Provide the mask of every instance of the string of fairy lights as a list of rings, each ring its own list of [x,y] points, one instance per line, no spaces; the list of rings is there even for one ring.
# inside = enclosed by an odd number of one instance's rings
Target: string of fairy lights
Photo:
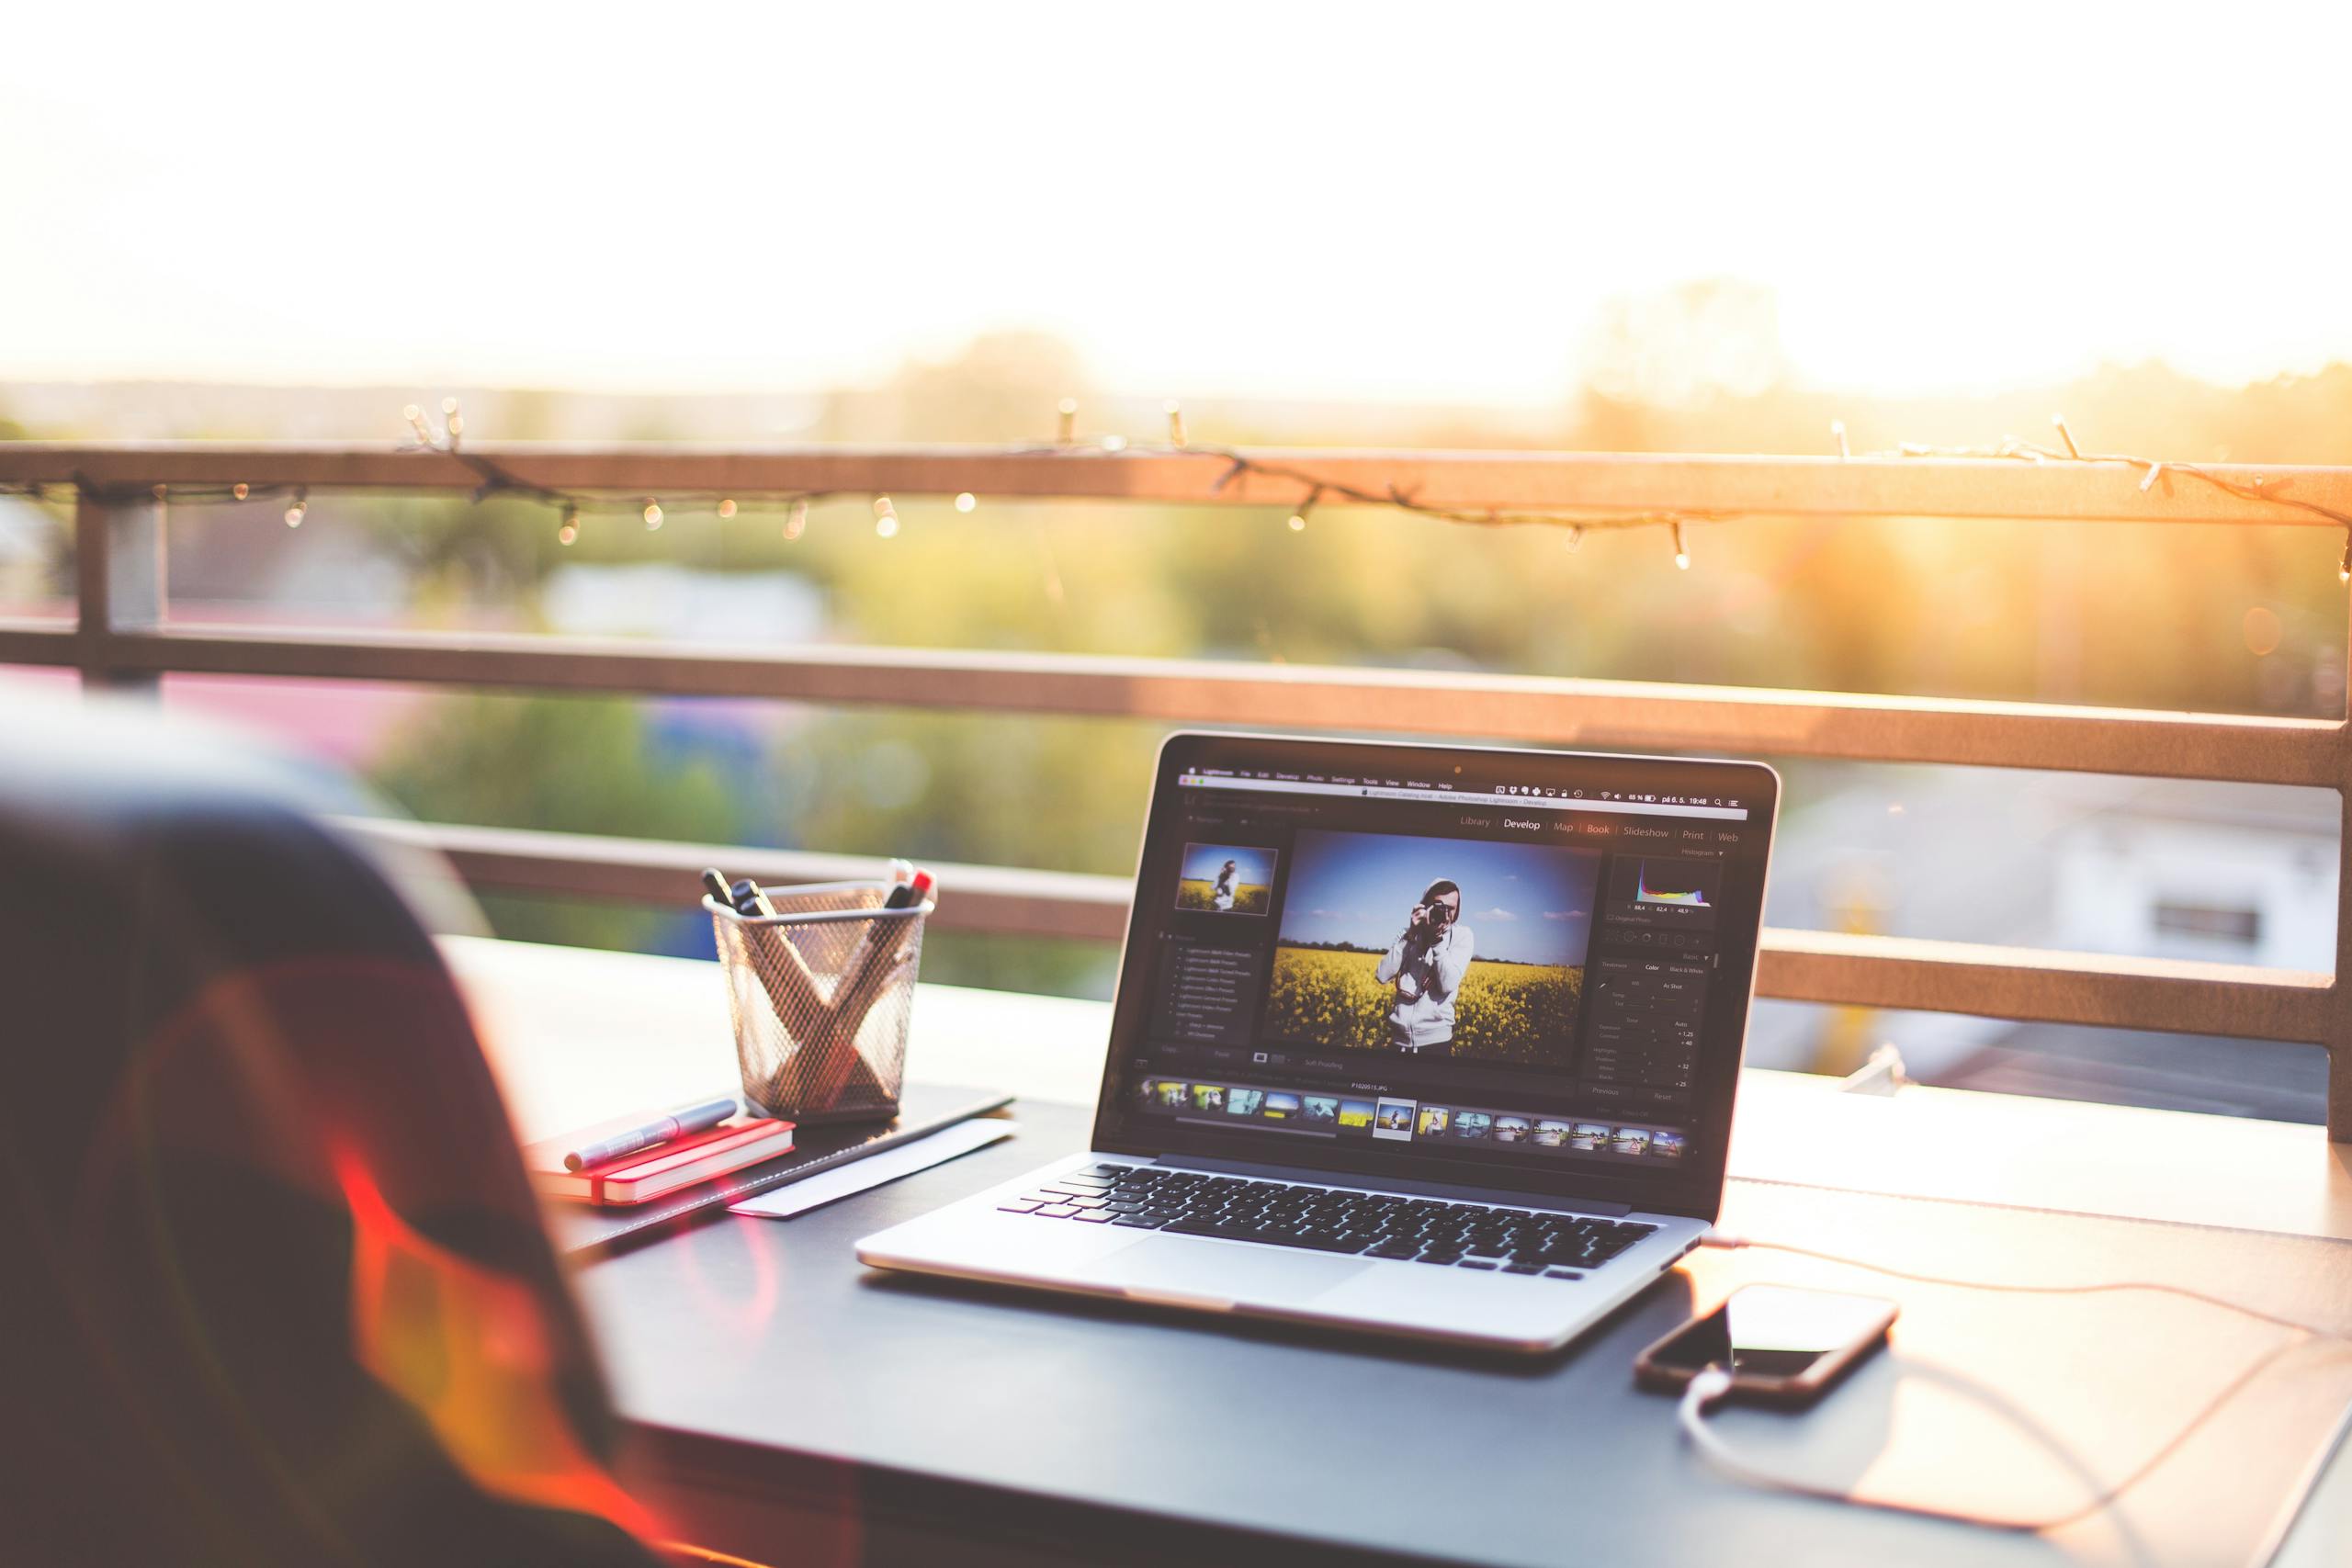
[[[1328,504],[1384,509],[1461,525],[1560,527],[1571,550],[1590,532],[1659,529],[1667,535],[1677,568],[1690,569],[1688,526],[1740,520],[1758,514],[1720,511],[1639,511],[1600,515],[1558,511],[1456,508],[1430,504],[1394,484],[1374,491],[1292,463],[1271,461],[1231,447],[1192,444],[1180,404],[1166,402],[1166,441],[1137,445],[1118,434],[1080,437],[1076,399],[1059,400],[1054,442],[1001,448],[1001,456],[1209,456],[1227,465],[1210,491],[1219,496],[1243,478],[1296,489],[1302,497],[1288,508],[1285,523],[1293,533],[1306,532],[1317,507]],[[635,515],[648,531],[658,530],[673,512],[707,513],[725,522],[751,508],[783,512],[782,537],[794,542],[807,532],[812,505],[865,492],[825,490],[634,493],[552,488],[521,478],[491,457],[464,446],[465,419],[458,399],[443,398],[437,427],[420,404],[408,404],[401,412],[413,438],[397,450],[444,455],[467,465],[481,480],[471,495],[475,504],[500,495],[542,502],[559,514],[557,539],[565,547],[576,544],[589,517]],[[2346,530],[2338,580],[2352,584],[2352,514],[2268,487],[2261,476],[2241,483],[2193,462],[2082,450],[2063,417],[2052,417],[2060,448],[2007,438],[1994,446],[1948,447],[1905,442],[1891,451],[1863,455],[1882,458],[1967,458],[2048,464],[2125,465],[2143,471],[2138,489],[2144,494],[2167,476],[2179,476],[2238,499],[2319,518]],[[249,503],[286,497],[282,519],[289,529],[302,525],[310,505],[308,486],[237,484],[209,486],[154,485],[154,500],[175,506]],[[870,497],[876,536],[893,539],[902,525],[891,496],[875,492]],[[77,474],[73,486],[21,485],[0,487],[0,491],[55,501],[57,488],[90,492],[96,488]],[[1840,458],[1854,458],[1842,420],[1829,427]],[[959,514],[976,512],[979,498],[967,491],[952,500]]]

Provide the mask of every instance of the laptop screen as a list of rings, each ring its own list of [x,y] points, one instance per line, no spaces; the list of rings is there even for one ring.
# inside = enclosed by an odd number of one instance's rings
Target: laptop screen
[[[1182,1154],[1623,1201],[1638,1208],[1714,1214],[1750,988],[1778,779],[1759,764],[1180,735],[1163,750],[1122,974],[1097,1146],[1136,1153]]]

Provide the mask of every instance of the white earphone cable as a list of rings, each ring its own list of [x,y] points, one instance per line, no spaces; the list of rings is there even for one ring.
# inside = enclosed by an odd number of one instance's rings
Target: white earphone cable
[[[1893,1500],[1864,1497],[1773,1473],[1741,1459],[1705,1421],[1706,1412],[1733,1391],[1733,1374],[1718,1364],[1694,1376],[1679,1404],[1678,1423],[1685,1438],[1722,1472],[1751,1484],[1825,1501],[2022,1533],[2041,1532],[2064,1528],[2106,1508],[2154,1471],[2220,1410],[2281,1357],[2315,1338],[2352,1343],[2352,1335],[2278,1314],[2196,1290],[2154,1281],[2114,1281],[2080,1285],[2033,1285],[1963,1280],[1905,1270],[1811,1248],[1710,1233],[1703,1244],[1718,1248],[1767,1250],[1834,1263],[1917,1283],[2007,1293],[2061,1295],[2143,1292],[2169,1294],[2219,1308],[2285,1329],[2294,1335],[2253,1359],[2164,1443],[2126,1475],[2074,1510],[2038,1518],[2005,1518]],[[2255,1562],[2268,1562],[2324,1469],[2324,1455],[2303,1476]],[[2328,1451],[2343,1438],[2352,1409],[2335,1427]]]

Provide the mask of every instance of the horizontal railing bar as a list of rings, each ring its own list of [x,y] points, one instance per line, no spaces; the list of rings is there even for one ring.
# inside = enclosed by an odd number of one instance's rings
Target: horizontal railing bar
[[[80,641],[74,621],[49,621],[22,617],[0,617],[0,664],[43,666],[74,666],[80,660]]]
[[[541,831],[416,823],[388,819],[345,818],[344,825],[377,843],[441,852],[470,886],[499,891],[691,908],[700,897],[699,870],[708,865],[771,886],[874,877],[886,867],[880,858],[786,850],[626,840]],[[1114,942],[1123,932],[1130,885],[1121,878],[929,862],[943,891],[932,924],[939,929]]]
[[[1955,1013],[2127,1030],[2228,1036],[2327,1045],[2333,1001],[2331,976],[2245,965],[2070,953],[1915,939],[1768,928],[1763,934],[1758,991],[1775,999]]]
[[[1252,463],[1293,473],[1239,472],[1216,450],[809,446],[756,448],[640,444],[475,443],[466,450],[521,483],[559,491],[825,492],[944,495],[969,491],[992,498],[1124,500],[1188,504],[1291,505],[1319,483],[1454,510],[1555,510],[1600,514],[1670,511],[1702,515],[1886,516],[2341,525],[2312,513],[2229,492],[2174,470],[2143,491],[2143,468],[2129,462],[2042,463],[1988,458],[1781,457],[1560,452],[1248,449]],[[484,484],[484,469],[447,453],[324,443],[151,442],[95,444],[0,443],[0,484],[73,484],[138,491],[158,483],[474,491]],[[2352,467],[2201,464],[2202,469],[2239,488],[2352,513]]]
[[[2328,975],[2222,964],[1768,928],[1763,934],[1758,982],[1758,994],[1776,999],[1958,1013],[2041,1022],[2324,1043],[2333,987]],[[474,888],[688,907],[697,898],[696,873],[706,863],[771,884],[875,875],[879,863],[871,857],[634,840],[511,829],[352,819],[346,825],[370,840],[404,848],[438,851]],[[935,867],[943,891],[934,923],[943,929],[1112,942],[1122,937],[1132,885],[1122,877],[957,865]]]
[[[104,643],[108,667],[132,671],[349,679],[1022,712],[1260,728],[1386,731],[1467,739],[1509,738],[1532,744],[2008,767],[2335,787],[2345,729],[2335,721],[1471,673],[978,651],[797,647],[729,649],[520,634],[180,627],[114,635]]]

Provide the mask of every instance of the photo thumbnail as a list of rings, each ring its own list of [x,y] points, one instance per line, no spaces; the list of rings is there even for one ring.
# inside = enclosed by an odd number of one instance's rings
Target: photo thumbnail
[[[1650,1145],[1652,1135],[1649,1130],[1641,1128],[1620,1127],[1616,1132],[1611,1147],[1613,1152],[1620,1155],[1640,1156],[1646,1154]]]
[[[1269,914],[1276,852],[1266,849],[1208,843],[1187,843],[1182,859],[1175,908],[1186,911],[1261,916]]]
[[[1263,1015],[1267,1036],[1321,1046],[1559,1066],[1570,1061],[1601,859],[1598,852],[1544,845],[1308,829],[1296,834]]]
[[[1229,1115],[1255,1118],[1259,1113],[1264,1098],[1263,1091],[1253,1089],[1233,1088],[1227,1090],[1226,1110]]]
[[[1347,1100],[1340,1103],[1338,1114],[1339,1126],[1345,1131],[1368,1131],[1373,1124],[1374,1107],[1371,1101],[1359,1100]]]
[[[1301,1109],[1300,1097],[1295,1093],[1283,1091],[1274,1091],[1265,1094],[1261,1115],[1268,1121],[1285,1121],[1297,1119]]]
[[[1493,1122],[1493,1116],[1487,1111],[1465,1110],[1456,1114],[1452,1131],[1454,1137],[1464,1140],[1484,1140],[1489,1137]]]
[[[1227,1092],[1225,1086],[1210,1084],[1195,1084],[1192,1088],[1193,1108],[1197,1111],[1213,1112],[1224,1111]]]
[[[1339,1114],[1339,1101],[1336,1097],[1318,1095],[1303,1096],[1303,1118],[1309,1123],[1329,1127],[1337,1121]]]
[[[1424,1137],[1441,1136],[1447,1132],[1453,1113],[1451,1108],[1439,1105],[1424,1104],[1419,1107],[1417,1130],[1418,1135]]]
[[[1163,1108],[1174,1110],[1184,1109],[1189,1086],[1184,1080],[1159,1079],[1157,1089],[1158,1101]]]
[[[1494,1136],[1498,1143],[1514,1144],[1524,1141],[1528,1137],[1529,1124],[1525,1118],[1515,1115],[1503,1115],[1495,1119]]]
[[[1417,1104],[1416,1100],[1382,1098],[1377,1103],[1374,1131],[1374,1137],[1395,1140],[1410,1140]]]
[[[1568,1123],[1560,1120],[1547,1118],[1536,1122],[1531,1141],[1539,1146],[1558,1147],[1565,1145],[1570,1132]]]
[[[1607,1123],[1577,1122],[1572,1127],[1567,1145],[1570,1149],[1589,1152],[1606,1152],[1613,1135],[1613,1127]]]
[[[1685,1134],[1679,1132],[1659,1131],[1652,1134],[1650,1152],[1654,1156],[1669,1159],[1679,1159],[1683,1156],[1686,1144]]]

